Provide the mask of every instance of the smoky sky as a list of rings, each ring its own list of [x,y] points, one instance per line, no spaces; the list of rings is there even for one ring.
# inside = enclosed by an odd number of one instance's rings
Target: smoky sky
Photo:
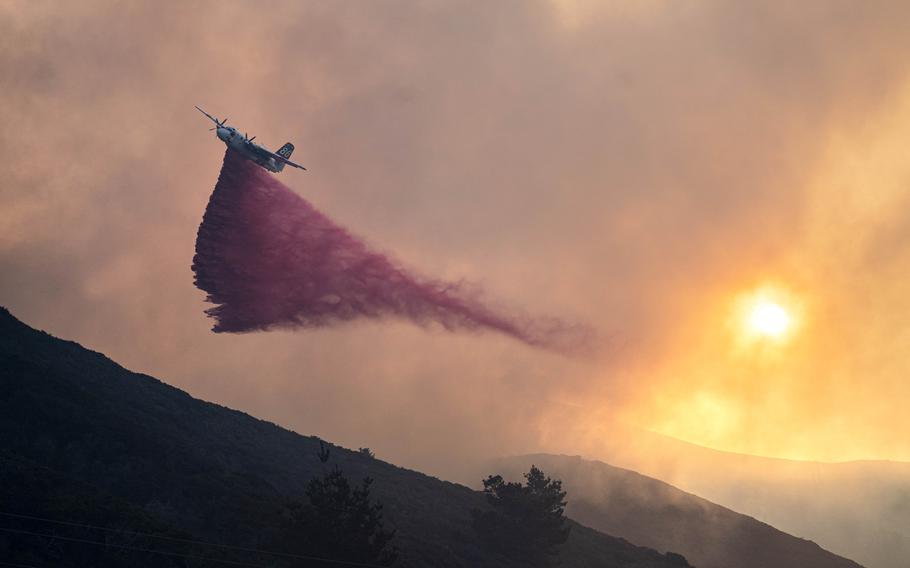
[[[910,456],[890,402],[906,395],[902,313],[910,306],[899,286],[910,266],[901,205],[905,178],[900,153],[881,132],[899,140],[906,124],[907,15],[898,3],[802,2],[797,4],[701,2],[382,2],[170,3],[7,3],[0,11],[0,117],[4,126],[0,141],[0,301],[20,318],[198,395],[351,447],[371,446],[384,458],[439,473],[469,457],[572,444],[565,432],[608,435],[597,428],[622,414],[671,428],[695,392],[729,406],[728,439],[762,441],[754,449],[774,454],[798,429],[803,447],[817,448],[834,433],[871,457]],[[392,251],[402,263],[443,279],[481,282],[492,297],[594,324],[614,346],[603,360],[583,363],[528,348],[497,335],[450,335],[401,323],[364,323],[312,333],[212,334],[190,271],[197,228],[225,151],[193,104],[229,121],[273,149],[290,139],[308,172],[283,172],[280,179],[332,219]],[[768,278],[784,282],[810,301],[816,333],[786,367],[726,365],[707,330],[720,329],[711,315],[727,298]]]

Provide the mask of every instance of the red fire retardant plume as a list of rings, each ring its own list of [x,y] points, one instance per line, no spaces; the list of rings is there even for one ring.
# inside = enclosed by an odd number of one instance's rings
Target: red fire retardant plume
[[[406,318],[420,325],[437,324],[448,330],[495,330],[530,345],[572,354],[589,350],[590,332],[583,326],[567,324],[552,318],[535,319],[507,314],[483,304],[464,284],[425,279],[410,273],[328,218],[266,171],[228,149],[221,172],[198,231],[193,268],[196,286],[208,294],[207,301],[216,305],[205,312],[215,320],[214,332],[246,332],[282,328],[317,328],[357,319]]]

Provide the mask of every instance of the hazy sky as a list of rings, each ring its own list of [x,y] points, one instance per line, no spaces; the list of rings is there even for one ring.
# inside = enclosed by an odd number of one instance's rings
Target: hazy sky
[[[383,458],[441,473],[464,457],[533,450],[594,451],[615,418],[717,448],[787,457],[823,459],[886,458],[910,460],[909,418],[903,403],[910,399],[910,298],[903,283],[910,274],[910,170],[905,141],[910,133],[909,6],[896,2],[496,2],[0,2],[0,301],[26,322],[105,353],[129,368],[156,376],[193,394],[349,446],[371,446]],[[605,334],[604,356],[595,361],[574,361],[492,335],[454,335],[401,322],[351,324],[327,331],[213,335],[190,271],[195,235],[225,150],[192,105],[197,104],[275,149],[289,139],[308,172],[285,171],[280,179],[340,223],[421,274],[480,282],[493,302],[534,312],[562,314],[591,322]],[[765,290],[790,312],[794,323],[784,340],[754,339],[744,333],[738,305],[757,290]]]

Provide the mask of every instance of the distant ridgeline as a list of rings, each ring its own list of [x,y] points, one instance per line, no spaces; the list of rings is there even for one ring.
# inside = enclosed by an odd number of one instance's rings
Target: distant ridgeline
[[[128,371],[102,355],[28,327],[0,309],[0,562],[39,567],[267,566],[271,567],[365,565],[315,560],[283,547],[290,503],[302,500],[309,482],[337,466],[357,487],[365,476],[372,478],[371,497],[381,503],[384,526],[395,531],[394,544],[400,552],[395,567],[518,567],[518,563],[490,552],[471,528],[471,510],[489,506],[479,492],[383,462],[368,454],[333,446],[327,464],[319,460],[320,440],[299,435],[242,413],[196,399],[153,378]],[[568,541],[560,551],[561,564],[574,567],[659,568],[689,565],[679,556],[642,548],[573,523]]]

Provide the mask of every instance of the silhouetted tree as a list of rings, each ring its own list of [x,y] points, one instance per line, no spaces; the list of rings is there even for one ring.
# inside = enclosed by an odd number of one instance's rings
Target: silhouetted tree
[[[397,549],[390,545],[396,531],[384,530],[382,519],[382,504],[370,502],[370,489],[373,479],[364,478],[360,487],[353,487],[337,465],[324,476],[310,480],[305,493],[309,502],[305,504],[293,504],[290,509],[290,519],[286,537],[286,548],[295,553],[332,559],[391,566],[397,558]],[[300,564],[307,567],[312,564]]]
[[[369,447],[362,447],[357,451],[363,455],[364,455],[370,458],[375,458],[375,452],[371,451]]]
[[[319,440],[320,447],[317,453],[320,462],[324,464],[327,463],[330,457],[330,450],[329,446],[325,444],[323,440]]]
[[[534,465],[525,476],[526,483],[506,482],[498,475],[492,475],[483,481],[484,491],[492,510],[481,511],[476,509],[472,511],[473,525],[481,540],[489,548],[504,555],[532,566],[547,566],[555,563],[557,548],[567,540],[569,531],[564,514],[566,492],[562,490],[561,481],[551,479]]]

